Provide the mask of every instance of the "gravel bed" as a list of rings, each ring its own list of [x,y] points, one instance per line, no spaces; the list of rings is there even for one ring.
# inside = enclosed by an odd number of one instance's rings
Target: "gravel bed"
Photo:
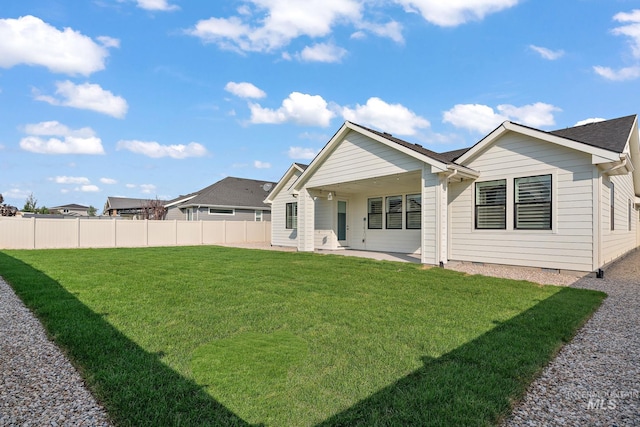
[[[0,426],[110,426],[106,413],[87,390],[78,373],[62,353],[47,337],[41,324],[24,305],[9,286],[0,277]]]
[[[605,291],[609,296],[571,342],[563,347],[557,356],[544,370],[540,377],[532,383],[524,399],[517,404],[510,417],[505,420],[502,427],[523,426],[640,426],[640,249],[606,269],[604,280],[585,276],[570,286]]]

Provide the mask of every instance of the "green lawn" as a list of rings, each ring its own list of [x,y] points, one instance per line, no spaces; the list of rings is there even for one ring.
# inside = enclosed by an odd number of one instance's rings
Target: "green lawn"
[[[531,380],[597,308],[606,295],[598,292],[465,275],[442,269],[338,256],[211,247],[170,248],[0,251],[0,273],[44,323],[50,335],[68,354],[117,425],[242,425],[261,424],[273,426],[404,425],[492,425],[509,412],[511,403],[521,397]]]

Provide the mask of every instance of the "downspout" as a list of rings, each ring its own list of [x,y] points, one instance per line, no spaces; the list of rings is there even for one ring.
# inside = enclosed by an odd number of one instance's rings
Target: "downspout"
[[[605,171],[603,171],[603,175],[607,175],[614,171],[627,166],[627,159],[625,155],[625,158],[621,159],[622,162],[620,164],[616,165]]]

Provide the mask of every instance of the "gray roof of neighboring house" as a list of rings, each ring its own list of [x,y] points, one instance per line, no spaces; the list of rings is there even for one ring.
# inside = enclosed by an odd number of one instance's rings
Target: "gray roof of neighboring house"
[[[89,208],[89,207],[77,204],[68,204],[66,205],[56,206],[49,209],[74,209],[76,210],[83,209],[85,210]]]
[[[143,207],[151,202],[155,201],[155,199],[139,199],[119,197],[108,197],[107,202],[105,206],[106,209],[134,209]],[[165,200],[160,202],[165,203]]]
[[[259,207],[269,211],[272,206],[262,203],[276,183],[269,181],[248,179],[233,177],[227,177],[207,187],[193,193],[189,195],[174,199],[175,200],[188,197],[195,194],[196,196],[179,205],[179,207],[198,206],[245,207],[252,208]]]

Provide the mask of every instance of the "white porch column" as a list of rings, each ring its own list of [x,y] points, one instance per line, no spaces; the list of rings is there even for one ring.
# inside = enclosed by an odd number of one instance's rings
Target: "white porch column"
[[[297,199],[298,199],[298,250],[303,251],[310,252],[314,251],[314,237],[315,231],[314,227],[315,223],[315,203],[307,188],[300,189]]]
[[[424,165],[422,173],[422,204],[421,245],[421,261],[423,264],[434,265],[438,265],[438,255],[439,251],[438,244],[438,205],[437,198],[438,176],[432,173],[430,166]]]
[[[446,264],[448,261],[448,245],[449,237],[448,228],[449,224],[448,211],[448,174],[439,174],[439,183],[437,188],[438,208],[437,216],[438,215],[438,264],[441,263]]]

